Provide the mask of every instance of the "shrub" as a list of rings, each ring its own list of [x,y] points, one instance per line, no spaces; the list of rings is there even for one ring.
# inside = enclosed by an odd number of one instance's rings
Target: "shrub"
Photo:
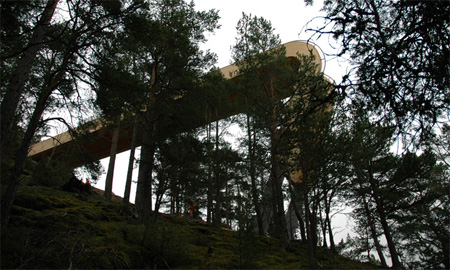
[[[44,158],[35,164],[32,169],[33,180],[36,184],[41,185],[52,187],[56,187],[56,188],[60,187],[64,184],[71,178],[73,174],[73,170],[69,166],[63,162],[56,160],[48,158]]]

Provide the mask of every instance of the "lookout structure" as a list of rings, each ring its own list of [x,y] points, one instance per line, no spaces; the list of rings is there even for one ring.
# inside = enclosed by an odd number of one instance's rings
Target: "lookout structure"
[[[73,134],[77,134],[77,130],[68,131],[48,139],[35,144],[31,146],[28,156],[36,160],[46,157],[56,157],[72,149],[77,149],[87,152],[91,158],[98,160],[108,157],[110,153],[113,129],[104,124],[106,122],[101,119],[95,119],[88,124],[89,128],[83,132],[90,139],[82,140],[78,140]],[[312,53],[318,66],[319,71],[323,69],[323,59],[317,46],[305,41],[293,41],[280,45],[286,48],[286,57],[293,59],[297,59],[298,55],[308,55]],[[225,100],[223,108],[216,108],[221,112],[220,119],[225,118],[245,111],[242,105],[237,105],[245,103],[238,101],[243,98],[236,92],[231,92],[229,99]],[[132,127],[125,127],[121,134],[126,134],[119,137],[117,154],[130,149],[131,145]],[[219,69],[226,79],[232,79],[237,76],[238,67],[235,63]],[[82,165],[87,161],[79,158],[68,159],[69,166],[77,167]],[[199,126],[208,124],[219,119],[204,119]],[[228,106],[231,104],[236,106]]]

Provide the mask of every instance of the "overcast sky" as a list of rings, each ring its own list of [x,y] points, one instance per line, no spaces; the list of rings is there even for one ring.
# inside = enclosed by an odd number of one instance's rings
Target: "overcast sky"
[[[306,39],[310,36],[305,33],[299,35],[303,27],[312,19],[320,14],[321,2],[320,0],[313,6],[306,6],[303,0],[280,0],[276,1],[270,0],[230,0],[226,1],[212,0],[194,0],[197,10],[204,10],[215,9],[219,11],[220,21],[221,28],[217,30],[215,34],[209,37],[209,41],[205,46],[218,54],[219,58],[218,66],[222,67],[230,64],[231,57],[230,48],[235,42],[237,23],[242,16],[242,12],[264,18],[270,21],[275,29],[275,34],[279,34],[281,39],[282,43],[300,39]]]
[[[215,9],[219,11],[221,28],[216,30],[215,34],[209,36],[209,39],[204,48],[209,49],[218,55],[218,67],[223,67],[231,63],[231,53],[230,48],[235,42],[237,23],[242,16],[242,12],[256,16],[262,17],[270,21],[275,29],[275,34],[279,35],[283,44],[295,40],[308,40],[313,33],[304,31],[307,25],[310,27],[322,25],[324,21],[319,18],[325,14],[321,11],[322,5],[322,0],[315,0],[314,6],[306,6],[303,0],[230,0],[226,1],[210,0],[194,0],[197,10],[204,10]],[[324,73],[338,82],[346,70],[346,65],[329,56],[326,56],[327,63]],[[332,54],[336,51],[328,44],[334,42],[326,37],[319,39],[310,39],[316,43],[325,54]]]

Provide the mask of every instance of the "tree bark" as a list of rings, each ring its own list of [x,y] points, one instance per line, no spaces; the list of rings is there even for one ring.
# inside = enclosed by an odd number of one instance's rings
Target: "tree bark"
[[[7,138],[14,119],[15,115],[25,83],[29,76],[32,65],[36,57],[38,51],[42,48],[44,36],[48,25],[49,25],[59,0],[49,0],[34,30],[26,49],[21,56],[9,82],[8,88],[1,104],[1,115],[0,120],[1,124],[0,129],[0,161],[3,150],[4,144]]]
[[[271,155],[271,166],[272,178],[271,176],[272,185],[274,188],[275,210],[275,229],[277,232],[282,248],[286,250],[290,250],[291,248],[288,237],[287,226],[284,210],[284,202],[282,190],[282,180],[280,171],[279,158],[278,148],[279,138],[277,122],[277,108],[275,102],[275,94],[274,89],[273,82],[274,81],[270,80],[270,85],[268,90],[269,96],[272,102],[270,110],[270,124],[269,124],[271,148],[270,147]]]
[[[158,186],[155,192],[156,193],[155,206],[154,212],[155,214],[155,220],[157,219],[159,212],[160,207],[162,203],[162,200],[167,189],[167,184],[166,184],[168,180],[165,176],[162,176],[158,184]]]
[[[225,205],[226,212],[225,213],[226,222],[227,226],[231,226],[230,215],[229,217],[230,207],[230,199],[228,187],[228,172],[225,172],[225,199],[226,197],[225,203],[226,207]]]
[[[303,171],[304,191],[304,195],[305,217],[305,224],[307,236],[307,246],[309,261],[311,265],[315,264],[314,244],[314,240],[312,229],[310,214],[309,198],[308,191],[307,179],[307,175],[306,170],[304,173]]]
[[[264,235],[263,223],[260,206],[258,192],[256,184],[256,179],[255,156],[255,146],[254,142],[256,141],[255,137],[255,133],[253,138],[251,132],[251,127],[250,118],[247,114],[247,129],[248,143],[249,167],[250,165],[249,171],[251,180],[252,190],[252,196],[253,202],[255,209],[257,221],[258,231],[259,235]]]
[[[295,214],[299,222],[301,238],[302,242],[306,243],[307,239],[306,237],[305,224],[302,216],[299,209],[298,210],[297,199],[299,202],[301,198],[298,197],[298,192],[294,186],[292,184],[292,179],[289,179],[290,183],[289,182],[289,187],[291,194],[291,203],[293,207],[294,211]]]
[[[1,208],[1,224],[8,224],[12,206],[14,201],[17,188],[20,182],[20,178],[26,163],[29,147],[36,131],[39,125],[39,122],[45,109],[48,99],[53,91],[59,84],[63,78],[66,71],[71,54],[69,51],[65,56],[61,67],[54,77],[50,79],[45,88],[40,94],[35,107],[20,147],[17,153],[15,163]]]
[[[318,239],[317,226],[318,228],[317,217],[317,206],[316,204],[317,200],[315,199],[316,197],[315,195],[314,198],[312,201],[312,208],[311,206],[312,211],[310,214],[310,219],[311,233],[313,252],[315,256],[317,253]]]
[[[137,143],[139,126],[139,121],[137,116],[135,119],[133,130],[129,160],[128,166],[127,173],[125,188],[124,197],[123,196],[122,206],[124,210],[127,210],[129,204],[131,188],[132,180],[132,176],[134,167],[135,155],[135,151]]]
[[[381,198],[378,193],[378,189],[375,184],[372,173],[373,172],[369,171],[369,181],[373,195],[376,205],[377,212],[380,218],[380,220],[386,239],[391,256],[392,264],[394,269],[401,269],[402,267],[399,258],[391,232],[387,219],[384,208],[383,202]]]
[[[366,200],[365,195],[362,195],[363,202],[365,211],[366,213],[367,219],[372,237],[373,240],[379,257],[383,268],[388,268],[385,258],[382,251],[381,245],[379,241],[375,226],[375,222],[372,218],[370,210],[368,204]],[[360,183],[360,187],[362,190],[362,186]]]
[[[329,208],[329,204],[327,204],[328,209],[326,211],[326,219],[325,221],[328,228],[329,239],[330,243],[330,250],[335,253],[336,253],[336,249],[334,241],[333,233],[331,223],[331,219],[329,214],[330,212]]]
[[[176,198],[175,202],[176,214],[177,216],[181,216],[182,212],[180,199],[181,195],[181,191],[180,193],[181,188],[181,184],[177,184],[176,193]]]
[[[112,197],[113,176],[114,174],[115,162],[117,151],[120,132],[118,127],[115,127],[113,131],[112,139],[111,143],[110,156],[107,174],[105,184],[105,190],[104,195],[107,201],[111,201]]]
[[[214,209],[213,220],[213,225],[217,227],[221,227],[221,195],[220,188],[221,190],[220,179],[220,175],[218,165],[219,160],[216,160],[215,170],[214,174],[215,184],[215,201],[216,201]],[[219,121],[216,121],[215,149],[217,155],[219,148]]]
[[[145,125],[142,140],[141,153],[141,157],[139,169],[138,180],[135,203],[138,215],[139,215],[139,220],[144,223],[148,222],[152,209],[152,175],[154,159],[155,149],[156,147],[154,129],[155,122],[154,103],[154,99],[153,97],[147,110],[145,116]]]
[[[278,159],[279,157],[278,152],[275,148],[277,146],[272,146],[271,154],[272,174],[271,181],[273,181],[274,193],[274,197],[276,206],[275,210],[276,228],[277,233],[281,243],[283,249],[287,250],[290,249],[290,246],[288,238],[287,227],[284,210],[284,203],[282,191],[282,182],[279,165]]]
[[[325,226],[327,227],[329,236],[330,246],[330,250],[335,253],[336,253],[336,251],[333,234],[331,224],[330,211],[330,207],[332,199],[334,195],[334,191],[331,191],[331,193],[329,197],[327,196],[328,192],[324,192],[325,212]]]
[[[299,219],[300,230],[301,238],[302,242],[306,242],[307,241],[306,236],[305,226],[304,221],[297,206],[295,202],[293,202],[293,206],[295,214],[296,214],[298,221]]]
[[[156,146],[155,137],[156,107],[156,97],[154,93],[152,93],[145,113],[144,122],[144,128],[142,138],[141,155],[135,203],[139,220],[144,224],[148,222],[152,209],[152,176],[154,161],[154,157]],[[152,69],[150,87],[154,89],[156,82],[158,61],[156,61]]]
[[[323,218],[322,214],[322,210],[320,209],[319,208],[320,220],[320,225],[322,230],[323,238],[323,247],[326,249],[328,249],[328,244],[326,238],[327,229],[326,222]]]
[[[212,173],[212,166],[211,159],[209,159],[208,162],[208,181],[207,200],[207,222],[208,224],[212,223],[212,217],[213,201],[213,197],[212,192],[213,188]],[[207,138],[208,146],[211,141],[211,124],[208,124],[207,129]]]
[[[45,108],[45,103],[49,95],[43,95],[38,101],[35,109],[31,118],[23,139],[21,146],[18,151],[13,170],[6,192],[2,206],[2,211],[1,216],[2,220],[2,224],[8,224],[11,210],[15,197],[17,189],[20,183],[20,178],[26,163],[27,156],[30,145],[35,132],[39,124],[39,121]]]

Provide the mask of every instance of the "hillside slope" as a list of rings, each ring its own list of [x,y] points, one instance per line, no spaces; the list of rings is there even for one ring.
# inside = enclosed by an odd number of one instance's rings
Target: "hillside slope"
[[[286,252],[280,249],[276,239],[215,228],[186,218],[159,215],[156,221],[146,226],[140,225],[129,216],[119,214],[120,202],[108,203],[96,193],[80,192],[68,192],[40,186],[24,186],[19,190],[12,214],[10,225],[1,229],[1,268],[55,268],[59,269],[84,268],[118,269],[163,268],[216,269],[230,268],[261,269],[308,269],[313,268],[308,262],[306,246],[297,242],[293,242],[294,252]],[[320,249],[318,253],[318,261],[317,268],[328,269],[372,269],[376,267],[355,262]]]

